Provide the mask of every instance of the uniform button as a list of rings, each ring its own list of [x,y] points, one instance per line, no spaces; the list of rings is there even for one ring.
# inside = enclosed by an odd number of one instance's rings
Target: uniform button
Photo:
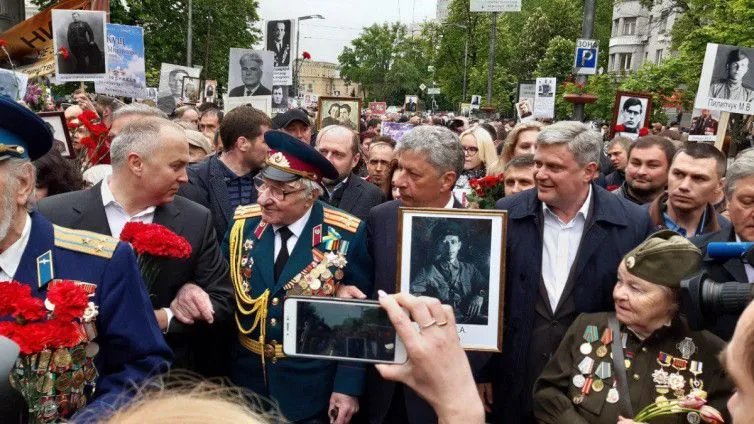
[[[640,378],[641,377],[637,374],[634,374],[633,377],[634,380],[638,381]]]
[[[275,298],[272,298],[271,302],[273,306],[277,306],[279,303],[279,299],[277,297],[273,297]]]
[[[647,352],[647,348],[646,347],[642,347],[641,351],[645,353]]]
[[[270,321],[270,325],[272,326],[276,326],[277,322],[278,321],[274,318],[271,318]]]

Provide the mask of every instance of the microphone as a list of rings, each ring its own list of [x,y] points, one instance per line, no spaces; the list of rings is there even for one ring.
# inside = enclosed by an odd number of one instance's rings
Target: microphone
[[[707,253],[710,258],[722,259],[741,258],[754,246],[754,242],[709,242],[707,248]]]
[[[18,345],[7,337],[0,336],[0,398],[8,396],[16,391],[10,386],[9,377],[19,355],[20,349]]]

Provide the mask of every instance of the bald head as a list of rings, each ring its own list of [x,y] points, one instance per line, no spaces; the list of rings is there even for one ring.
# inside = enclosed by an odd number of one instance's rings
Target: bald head
[[[330,184],[343,179],[347,177],[357,165],[360,159],[359,150],[359,135],[347,127],[336,125],[332,125],[321,130],[317,136],[315,147],[319,152],[329,160],[338,171],[339,175],[339,180],[329,180],[325,179],[325,184]]]

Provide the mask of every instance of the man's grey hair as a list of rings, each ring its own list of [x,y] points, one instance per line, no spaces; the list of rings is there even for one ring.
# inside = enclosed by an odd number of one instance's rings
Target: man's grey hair
[[[728,167],[726,175],[725,190],[726,197],[730,199],[734,191],[739,180],[749,177],[754,176],[754,149],[747,149],[738,156],[730,167]]]
[[[119,108],[113,113],[112,119],[114,121],[123,117],[128,116],[151,117],[168,118],[167,114],[156,108],[140,103],[133,103]]]
[[[561,121],[545,127],[540,131],[536,139],[538,145],[548,145],[567,144],[568,149],[571,153],[578,164],[583,167],[589,164],[590,162],[599,163],[600,150],[602,146],[602,137],[600,133],[583,123],[575,121]]]
[[[127,163],[129,153],[137,153],[143,158],[147,157],[155,152],[161,144],[160,135],[161,128],[172,127],[184,134],[183,128],[172,122],[164,118],[156,117],[149,117],[142,119],[133,121],[128,123],[122,130],[112,141],[110,148],[111,163],[114,170],[118,169]]]
[[[239,61],[242,66],[244,61],[252,61],[257,63],[261,65],[263,65],[264,62],[262,58],[259,54],[255,53],[245,53],[240,57]]]
[[[460,176],[463,170],[464,158],[463,150],[458,136],[453,132],[445,127],[435,126],[417,126],[406,134],[396,147],[395,152],[396,158],[402,151],[414,151],[425,155],[428,162],[441,174],[450,171],[456,172],[456,176]]]

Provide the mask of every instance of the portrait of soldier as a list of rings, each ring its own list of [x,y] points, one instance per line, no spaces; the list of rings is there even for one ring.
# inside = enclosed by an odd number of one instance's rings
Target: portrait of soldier
[[[274,86],[272,92],[272,109],[287,109],[288,106],[285,94],[285,88],[287,87],[281,86]]]
[[[274,66],[288,66],[290,63],[290,53],[291,48],[290,43],[290,35],[287,29],[287,21],[273,21],[268,23],[268,33],[267,50],[274,52]]]
[[[712,98],[731,100],[745,102],[750,102],[754,101],[754,89],[743,84],[743,80],[748,71],[750,59],[748,55],[740,49],[736,49],[729,52],[726,62],[725,69],[726,77],[712,83],[710,87],[708,96]]]
[[[341,123],[339,119],[340,117],[340,113],[341,105],[337,103],[332,103],[328,109],[328,116],[323,119],[321,126],[323,128],[332,125],[340,125]]]
[[[410,293],[416,295],[434,297],[438,299],[443,303],[452,306],[458,323],[473,324],[487,324],[488,292],[488,282],[474,264],[459,260],[459,254],[464,245],[463,232],[459,225],[451,222],[442,222],[437,225],[433,231],[432,244],[434,256],[431,262],[421,268],[416,276],[410,284]],[[412,246],[423,248],[424,246]],[[411,254],[419,254],[418,251]]]
[[[260,95],[272,95],[271,90],[263,85],[262,82],[264,61],[260,55],[253,52],[242,54],[239,61],[241,73],[242,85],[236,87],[230,90],[229,97],[255,96]]]
[[[71,53],[74,57],[76,62],[75,66],[74,73],[105,73],[104,58],[103,53],[100,49],[95,40],[94,32],[89,24],[81,19],[81,15],[77,12],[73,12],[71,16],[72,22],[68,25],[67,36],[67,42]]]
[[[626,129],[622,132],[630,133],[634,133],[638,134],[639,130],[642,126],[644,119],[644,108],[641,99],[634,97],[630,97],[624,101],[617,124],[622,124]]]
[[[177,100],[181,98],[183,82],[183,78],[189,76],[187,72],[183,69],[178,68],[171,71],[168,76],[168,83],[170,91],[173,97]]]

